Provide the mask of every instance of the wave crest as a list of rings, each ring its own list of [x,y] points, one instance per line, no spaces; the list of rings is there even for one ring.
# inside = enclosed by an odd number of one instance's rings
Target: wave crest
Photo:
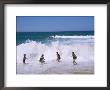
[[[80,36],[61,36],[58,35],[54,36],[50,36],[53,38],[80,38],[78,39],[83,38],[85,39],[86,37],[86,39],[89,38],[93,39],[95,37],[92,35]]]
[[[78,60],[81,61],[89,60],[93,60],[93,56],[94,46],[93,44],[87,44],[89,43],[83,44],[74,44],[70,45],[72,44],[67,45],[63,44],[58,41],[53,42],[49,45],[44,44],[40,42],[33,41],[29,41],[28,43],[26,42],[21,44],[17,46],[17,63],[22,63],[23,56],[25,53],[28,59],[28,62],[30,59],[30,62],[37,61],[38,61],[41,55],[44,54],[44,56],[47,62],[52,60],[56,60],[57,56],[56,58],[56,52],[60,52],[59,53],[61,56],[62,60],[71,60],[72,58],[72,51],[74,51],[78,57]]]

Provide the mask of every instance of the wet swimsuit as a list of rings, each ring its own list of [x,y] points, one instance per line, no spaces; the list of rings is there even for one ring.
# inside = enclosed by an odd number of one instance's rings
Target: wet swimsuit
[[[73,59],[77,59],[77,57],[74,53],[73,55]]]
[[[44,59],[44,57],[41,57],[39,61],[42,63],[45,62]]]
[[[25,63],[26,57],[23,58],[23,63]]]

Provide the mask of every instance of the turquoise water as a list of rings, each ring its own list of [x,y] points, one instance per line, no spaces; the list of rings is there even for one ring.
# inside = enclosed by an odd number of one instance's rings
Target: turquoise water
[[[61,37],[56,39],[61,41],[65,40],[63,41],[68,40],[74,37],[71,36],[93,36],[94,35],[94,31],[65,31],[63,32],[16,32],[16,45],[18,45],[26,42],[27,41],[31,41],[29,40],[43,43],[50,43],[54,40],[57,40],[55,39],[54,38],[54,37],[59,36]],[[86,38],[82,38],[79,40],[83,39],[82,40]],[[74,40],[76,39],[78,38],[74,38]],[[67,37],[70,36],[70,38]]]

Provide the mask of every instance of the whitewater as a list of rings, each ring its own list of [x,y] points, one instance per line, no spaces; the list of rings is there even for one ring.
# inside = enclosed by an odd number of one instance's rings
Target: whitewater
[[[61,36],[55,35],[57,36],[50,36],[55,39],[50,41],[52,43],[48,44],[44,43],[33,40],[28,40],[23,43],[16,46],[17,47],[16,68],[16,73],[19,74],[94,74],[94,36]],[[74,65],[73,63],[72,52],[76,52],[75,53],[77,56],[77,60],[76,58],[77,65]],[[41,64],[39,61],[40,58],[42,54],[44,54],[45,62],[45,64]],[[57,57],[56,52],[57,52],[60,54],[61,58],[61,62],[58,62],[56,61]],[[23,56],[25,53],[27,58],[26,60],[26,64],[23,64]]]

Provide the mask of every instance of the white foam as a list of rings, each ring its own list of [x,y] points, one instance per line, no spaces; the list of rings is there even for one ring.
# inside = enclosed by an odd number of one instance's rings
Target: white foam
[[[57,36],[52,36],[50,37],[57,38],[72,38],[79,39],[77,38],[82,39],[80,38],[85,39],[90,39],[88,38],[93,39],[94,39],[94,36],[92,35],[80,36],[82,35],[78,36],[63,36],[55,35]]]
[[[40,43],[35,42],[37,41],[32,41],[28,43],[24,43],[17,46],[17,62],[22,62],[23,55],[26,54],[28,55],[26,56],[30,59],[34,57],[35,58],[37,59],[35,60],[39,60],[39,59],[42,53],[43,54],[45,55],[45,59],[48,61],[51,60],[56,59],[56,52],[58,51],[60,54],[62,58],[62,59],[66,60],[68,59],[72,59],[71,53],[73,52],[71,51],[74,51],[80,60],[81,58],[81,61],[83,61],[82,57],[84,57],[87,59],[83,59],[86,60],[92,60],[93,53],[94,47],[93,49],[93,44],[80,44],[64,45],[58,42],[59,41],[54,42],[53,41],[51,45],[47,45]]]
[[[78,58],[77,59],[77,63],[81,65],[79,66],[77,67],[79,72],[80,72],[80,71],[84,73],[87,69],[89,69],[91,70],[91,67],[93,70],[93,66],[90,65],[93,65],[94,55],[94,45],[92,44],[87,44],[89,43],[83,44],[66,45],[64,45],[62,44],[57,41],[58,42],[52,42],[51,46],[50,44],[49,46],[41,43],[39,43],[35,41],[32,41],[28,43],[24,43],[22,44],[17,46],[17,73],[21,73],[21,74],[25,73],[26,75],[26,73],[31,74],[31,73],[35,74],[34,73],[38,74],[43,73],[72,73],[73,68],[72,67],[72,60],[73,62],[72,55],[72,51],[74,51]],[[47,64],[46,63],[46,67],[45,65],[44,68],[41,66],[40,65],[39,61],[38,61],[42,53],[43,55],[44,53],[44,57]],[[62,60],[61,64],[56,64],[56,58],[57,58],[56,54],[57,50],[61,56],[61,62]],[[22,62],[23,58],[23,54],[26,54],[26,56],[28,59],[27,58],[26,63],[30,63],[28,64],[30,65],[24,66]],[[79,69],[83,69],[85,70],[84,72]],[[82,61],[87,63],[83,63],[81,66]],[[77,69],[75,69],[76,71],[74,72],[77,72]],[[54,69],[55,71],[55,72],[53,71]],[[87,71],[90,72],[89,70]],[[88,64],[89,62],[89,66]],[[91,62],[93,63],[90,63]],[[48,71],[49,70],[51,71]]]
[[[93,70],[93,66],[90,65],[93,65],[94,59],[94,43],[73,43],[74,39],[70,39],[69,42],[70,42],[72,43],[66,44],[68,43],[64,44],[63,42],[67,42],[69,41],[68,40],[66,41],[67,40],[61,41],[60,40],[54,41],[54,40],[49,44],[44,44],[40,42],[32,41],[28,40],[28,43],[26,40],[26,42],[21,44],[17,46],[17,73],[45,73],[49,70],[53,68],[57,68],[55,69],[56,70],[55,72],[51,71],[49,72],[52,73],[56,73],[60,72],[64,69],[64,70],[65,74],[66,72],[65,70],[67,70],[67,73],[69,73],[68,70],[70,70],[70,67],[72,72],[71,64],[72,65],[73,60],[72,55],[72,51],[74,51],[77,56],[78,57],[76,61],[79,63],[86,62],[86,63],[78,67],[80,69],[78,70],[86,68],[85,71],[90,67],[84,67],[88,64],[88,62]],[[44,57],[47,64],[45,65],[47,65],[42,71],[42,67],[40,66],[39,59],[40,58],[43,53],[44,55]],[[60,66],[58,64],[54,64],[56,63],[57,56],[56,53],[57,52],[59,53],[61,57],[61,61],[62,61]],[[23,63],[23,56],[25,53],[27,58],[26,63],[29,63],[29,66],[24,66]],[[57,72],[57,69],[58,69],[60,68],[61,69]],[[63,68],[63,66],[66,66],[65,69]],[[87,39],[87,42],[91,41]],[[21,67],[25,69],[23,69],[19,68]],[[80,39],[77,40],[81,41]],[[93,63],[90,63],[91,62]]]

